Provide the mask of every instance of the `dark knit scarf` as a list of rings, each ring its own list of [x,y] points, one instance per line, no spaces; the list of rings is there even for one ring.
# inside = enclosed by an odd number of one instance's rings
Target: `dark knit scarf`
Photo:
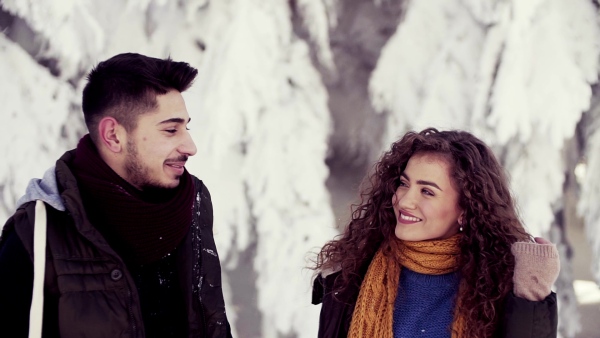
[[[77,147],[71,168],[77,180],[85,209],[92,224],[104,235],[111,246],[120,254],[127,264],[145,264],[156,261],[174,250],[187,234],[192,220],[192,209],[195,190],[191,175],[185,170],[178,187],[171,189],[156,189],[152,191],[141,191],[129,183],[112,170],[99,155],[96,148],[88,134],[81,139]]]

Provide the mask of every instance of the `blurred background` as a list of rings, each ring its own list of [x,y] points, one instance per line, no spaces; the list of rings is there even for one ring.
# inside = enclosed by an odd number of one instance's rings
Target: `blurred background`
[[[555,287],[559,297],[559,325],[561,337],[600,337],[600,113],[600,93],[598,87],[600,44],[599,3],[591,0],[180,0],[60,0],[0,0],[0,115],[3,127],[0,136],[0,226],[12,213],[30,178],[39,177],[68,149],[72,149],[86,132],[79,101],[87,72],[98,62],[125,51],[188,62],[200,70],[194,86],[184,95],[192,121],[190,127],[199,152],[189,161],[188,170],[203,180],[212,192],[215,215],[214,232],[222,264],[228,315],[236,337],[267,338],[316,337],[319,307],[310,304],[313,253],[345,227],[362,179],[389,144],[407,131],[431,127],[468,130],[488,142],[506,168],[526,227],[533,235],[547,237],[560,247],[562,270]]]

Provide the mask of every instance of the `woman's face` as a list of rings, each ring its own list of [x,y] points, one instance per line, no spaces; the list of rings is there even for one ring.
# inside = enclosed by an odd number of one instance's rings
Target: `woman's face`
[[[418,241],[442,239],[448,238],[457,233],[459,228],[458,219],[462,212],[458,205],[459,194],[452,183],[450,175],[450,167],[446,159],[442,155],[425,153],[413,155],[409,160],[405,169],[400,178],[400,184],[392,198],[392,202],[397,221],[395,229],[395,234],[398,239],[409,241]]]

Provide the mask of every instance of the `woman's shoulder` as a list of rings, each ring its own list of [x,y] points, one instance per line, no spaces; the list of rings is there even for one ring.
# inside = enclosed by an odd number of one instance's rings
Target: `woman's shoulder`
[[[319,271],[313,282],[312,304],[319,304],[323,302],[323,299],[327,290],[332,290],[333,288],[335,279],[341,274],[341,269],[324,269]]]

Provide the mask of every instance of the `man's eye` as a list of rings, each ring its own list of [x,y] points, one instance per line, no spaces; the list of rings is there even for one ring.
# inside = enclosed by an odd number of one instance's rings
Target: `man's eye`
[[[178,130],[175,129],[167,129],[169,130],[164,130],[167,132],[173,134]]]

